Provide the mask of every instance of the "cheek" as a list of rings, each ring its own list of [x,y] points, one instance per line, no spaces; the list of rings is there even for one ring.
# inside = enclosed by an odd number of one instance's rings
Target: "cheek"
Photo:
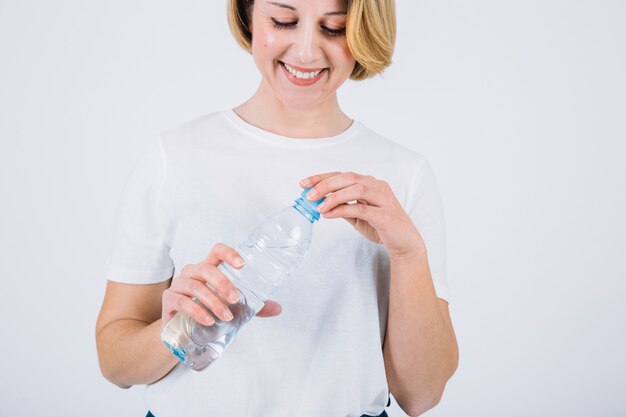
[[[343,58],[347,63],[351,63],[353,66],[356,61],[351,52],[349,48],[346,39],[342,44],[342,50]]]
[[[271,32],[267,31],[263,33],[263,37],[262,39],[264,48],[268,49],[273,47],[277,42],[275,34]]]
[[[269,30],[264,30],[263,29],[255,31],[252,41],[252,51],[254,55],[267,59],[271,58],[272,53],[276,50],[279,43],[279,40],[274,32]]]
[[[347,45],[347,41],[344,41],[335,45],[332,51],[333,56],[337,66],[345,67],[351,71],[354,66],[356,62],[349,49]]]

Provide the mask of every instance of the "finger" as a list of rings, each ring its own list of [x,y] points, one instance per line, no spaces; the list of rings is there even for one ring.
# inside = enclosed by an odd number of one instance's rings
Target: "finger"
[[[188,279],[193,279],[203,281],[209,288],[223,299],[231,303],[235,303],[239,301],[239,292],[234,284],[216,267],[209,263],[202,262],[198,264],[191,264],[187,265],[183,268],[179,277],[172,282],[172,287],[178,288],[187,282],[179,278],[184,277]]]
[[[174,288],[176,292],[196,299],[217,317],[224,321],[229,321],[233,318],[233,314],[229,309],[224,300],[217,295],[214,288],[209,287],[205,281],[200,279],[193,279],[185,278],[183,279],[176,279],[180,281]]]
[[[245,264],[243,257],[234,249],[222,243],[216,243],[205,260],[190,270],[191,274],[194,275],[200,274],[210,286],[216,290],[221,295],[223,299],[231,303],[235,303],[239,301],[239,293],[237,289],[225,275],[220,271],[216,276],[214,267],[218,266],[224,261],[230,265],[238,269],[242,268]],[[195,269],[201,269],[198,271]]]
[[[259,317],[271,317],[279,315],[281,313],[282,309],[281,305],[273,301],[269,300],[268,299],[265,303],[264,307],[256,314]]]
[[[224,300],[232,304],[239,301],[239,292],[237,288],[219,268],[209,264],[202,264],[198,264],[196,277],[202,278],[213,291]]]
[[[231,247],[226,245],[222,243],[218,243],[214,245],[206,259],[202,261],[210,264],[214,266],[218,266],[222,261],[225,261],[231,265],[237,268],[241,268],[244,264],[244,260],[236,250]]]
[[[357,222],[357,219],[353,218],[343,218],[347,221],[353,226],[355,226]]]
[[[308,188],[314,186],[321,181],[329,177],[341,174],[341,172],[327,172],[329,173],[318,174],[308,177],[305,178],[300,181],[300,186],[304,188]]]
[[[377,207],[359,203],[353,204],[342,204],[323,214],[324,218],[356,218],[361,219],[369,223],[373,228],[377,229],[381,223],[385,221],[384,217],[385,213],[385,210]]]
[[[369,201],[380,200],[382,196],[376,197],[377,194],[384,195],[381,191],[378,182],[374,177],[361,175],[353,172],[346,172],[338,175],[328,177],[318,183],[307,193],[307,197],[311,200],[315,201],[329,194],[348,187],[355,184],[360,184],[358,190],[358,196],[354,198]]]
[[[384,204],[384,200],[378,194],[368,191],[368,186],[362,183],[356,183],[334,192],[327,196],[322,204],[317,207],[317,211],[323,214],[342,204],[353,202],[359,202],[371,206],[380,207]]]
[[[189,264],[182,271],[181,276],[173,281],[172,288],[177,292],[196,298],[222,320],[227,321],[232,320],[232,313],[227,307],[226,302],[235,303],[239,301],[239,292],[236,287],[219,269],[209,263]]]
[[[215,322],[214,318],[201,306],[190,299],[190,298],[170,290],[166,290],[163,294],[163,304],[164,308],[163,315],[163,319],[165,323],[169,322],[174,316],[176,312],[180,312],[188,316],[193,318],[200,323],[208,326],[214,324]]]

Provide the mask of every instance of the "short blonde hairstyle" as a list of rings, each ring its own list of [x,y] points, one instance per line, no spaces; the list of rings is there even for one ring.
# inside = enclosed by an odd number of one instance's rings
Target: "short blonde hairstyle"
[[[350,76],[351,80],[363,80],[377,75],[390,65],[395,43],[396,29],[395,0],[346,0],[347,6],[346,36],[348,47],[356,62],[355,66]],[[247,52],[251,52],[252,35],[249,29],[248,25],[254,0],[228,0],[228,21],[230,29],[239,45]]]

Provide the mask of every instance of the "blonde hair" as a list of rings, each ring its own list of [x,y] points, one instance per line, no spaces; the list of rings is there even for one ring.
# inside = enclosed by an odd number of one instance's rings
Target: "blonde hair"
[[[346,0],[347,6],[346,36],[348,47],[356,62],[355,66],[350,76],[351,80],[363,80],[377,75],[390,65],[395,43],[396,29],[395,0]],[[230,29],[239,45],[247,52],[251,52],[252,35],[249,29],[248,25],[254,0],[228,0],[228,21]]]

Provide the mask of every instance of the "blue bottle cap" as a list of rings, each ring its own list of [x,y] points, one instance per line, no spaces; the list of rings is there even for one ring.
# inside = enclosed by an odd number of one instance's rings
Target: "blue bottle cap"
[[[319,220],[320,215],[316,208],[318,206],[324,201],[326,197],[322,197],[321,199],[314,201],[310,201],[306,196],[312,187],[306,189],[301,193],[301,197],[295,200],[297,206],[298,206],[305,210],[310,216],[306,216],[312,221]]]
[[[311,187],[306,189],[301,193],[301,197],[306,201],[312,206],[314,207],[314,208],[318,206],[324,201],[326,197],[322,197],[322,198],[316,201],[311,201],[305,196],[309,193],[308,192],[313,188]]]

